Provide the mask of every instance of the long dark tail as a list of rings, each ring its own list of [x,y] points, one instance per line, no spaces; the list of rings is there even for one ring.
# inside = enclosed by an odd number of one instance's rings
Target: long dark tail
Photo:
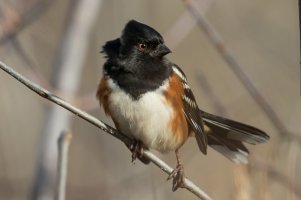
[[[247,157],[249,152],[242,142],[255,145],[255,144],[264,143],[268,141],[270,137],[264,132],[254,127],[238,122],[201,111],[204,123],[209,129],[208,138],[208,145],[232,161],[236,163],[247,163],[248,161]]]

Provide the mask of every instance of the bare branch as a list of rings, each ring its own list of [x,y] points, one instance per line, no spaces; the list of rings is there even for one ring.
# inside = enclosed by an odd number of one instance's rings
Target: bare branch
[[[7,73],[16,79],[30,89],[42,97],[66,109],[88,122],[93,125],[110,134],[116,138],[120,140],[126,144],[131,144],[131,139],[124,135],[120,133],[115,129],[94,117],[83,111],[75,107],[56,96],[45,89],[27,79],[18,73],[1,61],[0,62],[0,68]],[[144,152],[144,156],[150,160],[162,170],[168,174],[172,173],[172,168],[163,161],[146,149]],[[184,188],[190,191],[194,194],[201,199],[205,200],[209,200],[211,199],[208,195],[192,182],[189,179],[185,178],[184,183]]]
[[[65,200],[65,191],[66,185],[67,171],[68,157],[68,153],[70,144],[72,137],[72,133],[69,131],[63,131],[60,136],[58,140],[58,164],[57,168],[58,172],[58,177],[57,182],[58,180],[57,186],[56,200]]]

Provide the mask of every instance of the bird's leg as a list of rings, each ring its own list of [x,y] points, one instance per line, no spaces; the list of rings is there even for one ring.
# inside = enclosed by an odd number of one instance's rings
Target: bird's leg
[[[141,141],[134,139],[132,144],[131,144],[129,148],[132,152],[132,162],[134,162],[137,158],[141,158],[143,154],[144,145],[143,144]]]
[[[184,170],[183,166],[180,161],[179,156],[179,154],[178,149],[174,152],[176,153],[177,165],[175,169],[171,172],[167,179],[167,180],[171,180],[169,179],[173,178],[173,185],[172,190],[175,191],[180,187],[184,187]]]

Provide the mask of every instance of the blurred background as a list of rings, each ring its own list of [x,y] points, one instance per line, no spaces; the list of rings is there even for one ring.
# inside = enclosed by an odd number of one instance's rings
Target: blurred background
[[[211,149],[206,157],[199,152],[196,142],[192,138],[181,148],[181,157],[188,177],[205,191],[214,199],[232,200],[267,199],[301,199],[301,164],[300,160],[301,124],[299,53],[298,1],[277,0],[231,0],[227,1],[213,0],[196,0],[192,1],[158,0],[102,0],[0,0],[0,59],[31,80],[41,85],[71,103],[106,122],[112,124],[110,120],[99,107],[95,97],[96,88],[102,73],[102,66],[105,60],[99,52],[106,41],[119,37],[126,22],[131,19],[136,19],[153,27],[163,35],[167,44],[174,52],[167,57],[179,65],[185,72],[201,109],[255,126],[267,132],[272,137],[269,143],[256,146],[248,146],[251,152],[249,165],[236,165]],[[139,162],[131,163],[131,154],[124,144],[88,123],[41,98],[2,71],[0,72],[0,199],[7,200],[40,199],[53,199],[53,189],[56,182],[55,173],[57,154],[57,140],[62,130],[70,130],[73,135],[69,151],[66,199],[74,200],[89,199],[143,199],[150,200],[173,199],[197,199],[194,195],[186,190],[171,191],[171,182],[166,181],[167,175],[154,165],[146,166]],[[153,152],[173,167],[177,164],[173,153],[163,155]],[[215,34],[220,36],[222,42],[210,39],[213,27]]]

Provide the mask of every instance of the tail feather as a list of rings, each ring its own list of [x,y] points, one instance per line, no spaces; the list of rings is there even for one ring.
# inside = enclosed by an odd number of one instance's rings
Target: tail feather
[[[243,142],[235,141],[232,140],[232,141],[215,137],[215,135],[210,135],[212,136],[208,137],[208,143],[212,148],[220,153],[235,163],[239,163],[246,164],[248,163],[248,159],[247,159],[249,152],[246,147],[241,143]]]
[[[209,129],[208,138],[208,143],[211,147],[225,156],[231,160],[236,163],[247,163],[247,157],[249,152],[242,142],[248,143],[253,145],[266,142],[269,140],[269,136],[264,132],[254,127],[232,120],[221,117],[208,113],[201,111],[204,123]]]
[[[264,132],[252,126],[241,123],[236,121],[221,117],[202,111],[201,110],[203,119],[206,125],[212,129],[220,129],[224,130],[227,138],[229,139],[241,141],[251,144],[256,145],[254,144],[264,143],[268,141],[270,137]]]

